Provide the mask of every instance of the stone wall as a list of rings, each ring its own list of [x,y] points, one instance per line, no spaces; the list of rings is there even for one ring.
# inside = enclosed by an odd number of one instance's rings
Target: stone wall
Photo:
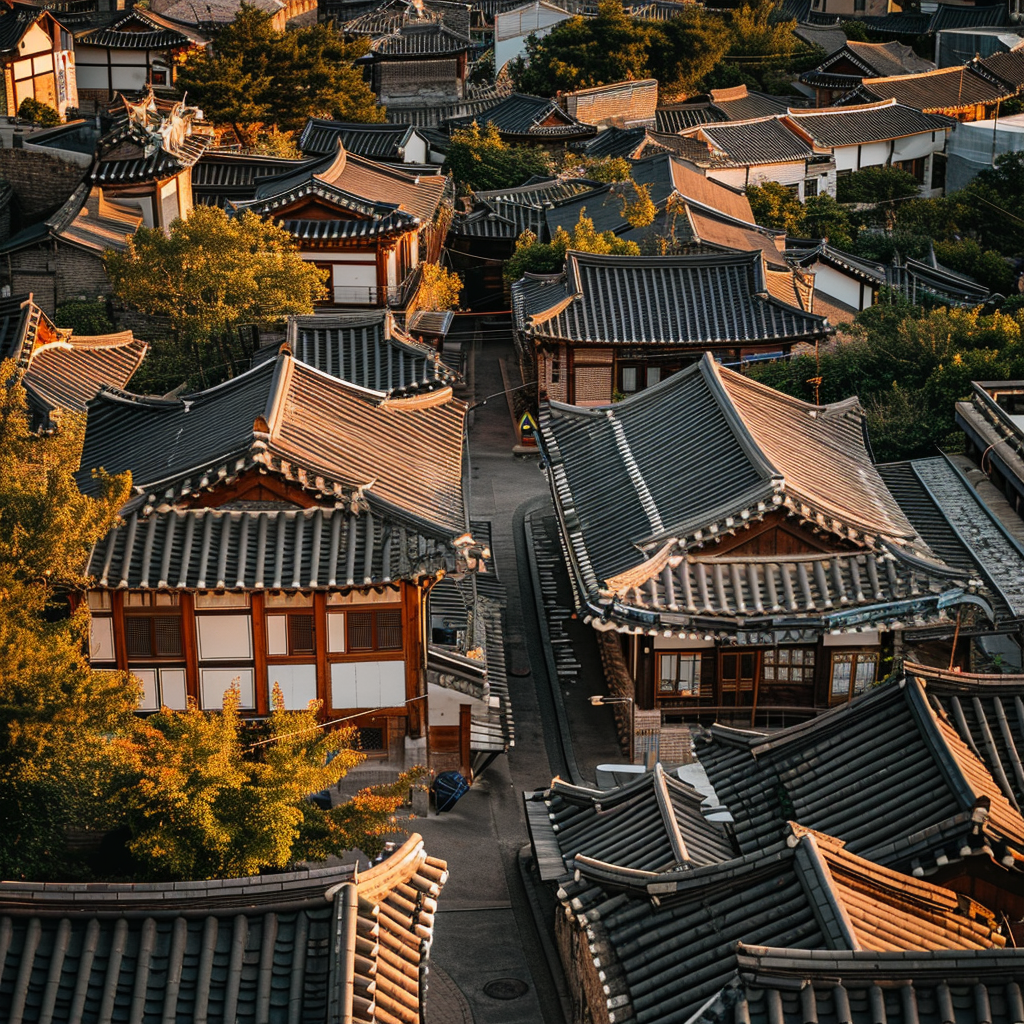
[[[83,168],[48,154],[18,148],[0,149],[0,179],[9,183],[13,189],[18,211],[23,221],[30,223],[43,217],[58,209],[68,198],[85,177]]]

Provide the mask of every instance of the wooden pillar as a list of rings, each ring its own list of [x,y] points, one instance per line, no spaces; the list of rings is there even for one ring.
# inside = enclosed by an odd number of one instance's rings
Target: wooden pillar
[[[422,635],[424,618],[420,611],[426,600],[428,589],[403,581],[401,585],[403,622],[403,641],[405,661],[408,735],[417,738],[422,735],[427,714],[426,699],[412,699],[425,694],[425,648]]]
[[[460,771],[468,779],[471,773],[471,704],[461,704],[459,708],[459,739]]]
[[[182,652],[185,658],[186,684],[186,693],[201,706],[196,623],[194,594],[190,592],[180,592],[179,601],[182,620]]]
[[[118,670],[126,671],[128,667],[126,644],[124,616],[124,598],[125,592],[121,590],[114,590],[111,595],[115,656]]]
[[[317,697],[321,704],[320,716],[326,720],[330,704],[330,667],[328,662],[327,639],[328,626],[327,617],[326,591],[314,591],[314,635],[316,651]]]
[[[254,690],[257,715],[268,715],[270,710],[267,661],[267,638],[265,608],[265,593],[261,590],[253,590],[251,597],[251,612],[254,660]]]

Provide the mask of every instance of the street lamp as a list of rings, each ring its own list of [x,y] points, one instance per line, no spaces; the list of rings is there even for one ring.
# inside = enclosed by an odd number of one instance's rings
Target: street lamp
[[[630,704],[629,725],[629,734],[628,755],[630,764],[634,764],[635,718],[635,703],[634,698],[627,696],[616,696],[590,695],[589,700],[593,706],[600,706],[626,703]]]

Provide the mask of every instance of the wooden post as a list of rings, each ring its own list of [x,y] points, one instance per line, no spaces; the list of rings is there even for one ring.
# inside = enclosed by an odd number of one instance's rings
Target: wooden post
[[[321,715],[325,720],[330,704],[330,667],[328,662],[327,641],[327,616],[326,591],[314,591],[314,635],[316,651],[317,696],[321,703]]]
[[[200,684],[198,660],[194,594],[190,592],[181,591],[179,599],[182,621],[182,647],[186,665],[186,693],[201,706],[200,695]]]
[[[269,689],[270,683],[267,664],[267,637],[265,611],[265,593],[261,590],[254,590],[251,595],[251,614],[253,638],[254,664],[254,684],[256,711],[261,716],[269,714]]]
[[[118,670],[126,671],[128,667],[126,644],[124,616],[124,590],[114,590],[111,595],[111,604],[113,619],[113,627],[115,656]]]
[[[471,773],[471,704],[460,704],[459,711],[459,739],[460,771],[469,781]]]
[[[405,661],[407,725],[408,735],[418,739],[423,733],[426,714],[426,701],[413,699],[424,695],[425,661],[425,648],[421,634],[424,618],[421,609],[426,603],[428,591],[420,586],[403,581],[401,585],[403,629],[403,644]]]

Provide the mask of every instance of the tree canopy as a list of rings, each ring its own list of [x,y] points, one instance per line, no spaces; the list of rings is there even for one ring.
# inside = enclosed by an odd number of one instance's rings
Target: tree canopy
[[[473,191],[484,191],[493,189],[517,187],[535,175],[547,175],[550,171],[549,159],[540,151],[526,146],[511,145],[502,140],[495,126],[491,124],[481,127],[474,122],[470,127],[454,131],[443,170],[452,174],[459,184]]]
[[[147,372],[177,373],[178,379],[164,382],[170,387],[195,370],[195,350],[239,323],[272,321],[288,314],[312,313],[314,303],[326,294],[322,271],[300,256],[290,235],[282,228],[248,211],[231,219],[218,207],[198,206],[186,220],[174,220],[168,235],[159,229],[139,228],[123,252],[107,250],[104,262],[118,302],[152,316],[165,317],[181,343],[176,351],[153,352]]]
[[[566,253],[570,250],[605,255],[640,255],[640,249],[636,242],[619,238],[611,231],[597,232],[592,219],[585,216],[585,211],[581,211],[579,219],[571,233],[562,228],[557,229],[551,243],[541,243],[533,232],[526,231],[518,239],[513,253],[505,265],[504,274],[509,283],[517,280],[526,273],[554,273],[560,270],[565,262]]]
[[[233,127],[243,145],[254,145],[263,127],[272,125],[286,132],[299,131],[311,116],[359,122],[383,122],[384,112],[353,62],[368,50],[366,40],[347,42],[328,23],[286,31],[274,29],[271,14],[244,2],[234,21],[215,34],[213,52],[197,51],[189,54],[179,73],[179,85],[214,124]]]

